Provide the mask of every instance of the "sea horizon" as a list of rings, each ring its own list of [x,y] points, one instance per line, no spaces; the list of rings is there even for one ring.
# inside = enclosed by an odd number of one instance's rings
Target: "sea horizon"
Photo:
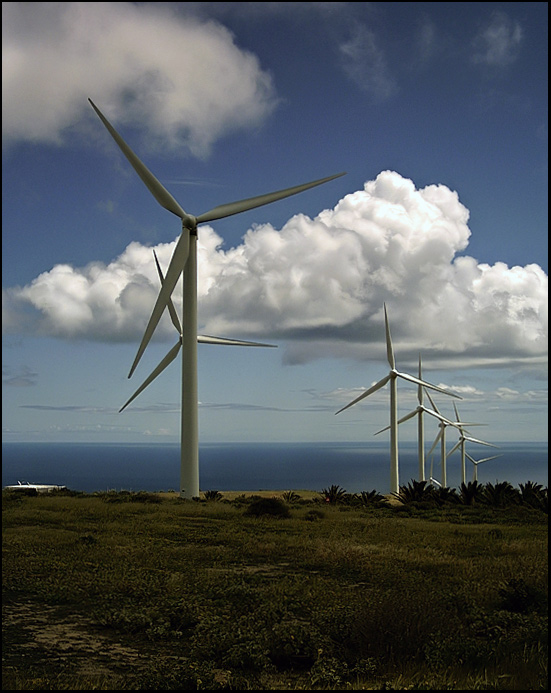
[[[199,479],[201,491],[212,490],[224,491],[297,490],[319,491],[335,483],[350,493],[375,490],[386,495],[390,492],[390,471],[388,443],[360,442],[248,443],[200,443],[199,454]],[[180,443],[78,443],[2,442],[2,486],[16,484],[20,481],[62,485],[75,491],[92,492],[110,490],[147,491],[152,492],[178,490],[180,470]],[[495,455],[500,457],[478,465],[478,479],[480,483],[508,481],[514,486],[530,481],[548,486],[548,443],[507,442],[494,449],[473,444],[467,451],[477,460]],[[401,486],[419,478],[417,442],[400,443],[399,462]],[[461,484],[460,455],[458,450],[447,460],[447,485],[456,488]],[[440,451],[432,456],[434,478],[440,479]],[[473,480],[473,464],[467,460],[466,481]],[[431,456],[426,458],[426,479],[430,473]]]

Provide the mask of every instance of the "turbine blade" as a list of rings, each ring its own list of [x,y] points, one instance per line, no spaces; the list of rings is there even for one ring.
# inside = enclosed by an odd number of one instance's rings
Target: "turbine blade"
[[[414,410],[397,421],[397,424],[400,424],[410,419],[419,413],[420,409],[416,409]],[[378,434],[390,429],[390,426],[386,426],[386,427],[376,432],[374,435],[378,435]]]
[[[429,392],[427,390],[426,393],[433,408],[433,410],[439,414],[441,414],[440,413],[433,400]]]
[[[277,348],[277,345],[266,344],[240,340],[217,337],[205,335],[198,335],[196,340],[200,343],[234,346],[263,347],[268,347]]]
[[[385,325],[386,338],[387,358],[391,369],[395,370],[395,361],[392,343],[389,325],[386,306],[386,302],[384,305]]]
[[[170,351],[142,384],[127,401],[119,411],[119,413],[123,411],[159,374],[176,358],[183,342],[180,340]]]
[[[391,376],[390,374],[382,379],[377,383],[363,393],[358,397],[344,407],[335,413],[337,414],[352,406],[382,387],[390,380]]]
[[[169,300],[180,275],[184,268],[189,254],[189,232],[184,228],[176,246],[172,257],[163,283],[155,304],[150,318],[128,377],[131,377],[147,345],[148,344]]]
[[[423,405],[423,387],[420,383],[418,386],[418,401],[420,405]],[[422,380],[422,374],[421,355],[419,354],[418,374],[419,380]]]
[[[428,456],[433,452],[436,447],[436,446],[442,437],[444,428],[441,428],[439,432],[434,441],[432,446],[427,454],[427,456]]]
[[[129,162],[160,205],[183,220],[189,218],[185,212],[173,197],[141,161],[124,141],[107,119],[90,99],[88,99],[91,105]]]
[[[395,371],[397,376],[414,383],[422,386],[442,393],[457,398],[462,399],[462,397],[448,390],[444,389],[413,376],[406,373]]]
[[[182,328],[175,308],[171,297],[168,301],[167,305],[170,315],[173,324],[180,335],[182,334]],[[164,276],[159,263],[156,253],[153,251],[154,256],[158,272],[162,286],[164,282]]]
[[[461,422],[457,407],[455,401],[453,403],[454,409],[456,416],[456,420],[459,424]]]
[[[475,443],[491,447],[498,448],[498,446],[489,443],[469,436],[464,436],[464,440],[474,443]]]
[[[238,201],[217,206],[209,211],[199,215],[196,219],[197,224],[224,218],[233,215],[277,201],[330,181],[346,174],[344,172],[330,176],[300,185]]]
[[[457,441],[459,442],[455,444],[447,454],[446,457],[448,457],[460,447],[461,443],[461,441]]]

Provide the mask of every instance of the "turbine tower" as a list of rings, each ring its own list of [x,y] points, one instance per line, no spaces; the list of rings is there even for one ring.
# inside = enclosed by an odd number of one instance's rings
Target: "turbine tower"
[[[335,413],[338,414],[359,402],[384,386],[389,382],[390,388],[390,493],[399,493],[399,473],[398,440],[397,393],[397,384],[398,378],[403,379],[433,390],[461,399],[460,396],[409,374],[400,372],[395,368],[395,360],[389,325],[386,304],[384,306],[387,358],[391,369],[387,375],[347,405]]]
[[[200,224],[220,219],[262,206],[301,192],[344,175],[340,173],[308,183],[218,206],[196,217],[186,212],[129,147],[93,102],[89,99],[90,104],[129,162],[158,203],[181,220],[182,229],[160,290],[128,377],[131,377],[141,358],[167,305],[181,273],[183,272],[183,291],[182,334],[194,337],[183,339],[181,347],[182,357],[181,452],[180,494],[182,498],[199,497],[198,412],[197,350],[197,228]]]
[[[459,429],[459,440],[446,455],[449,457],[458,449],[460,449],[461,459],[461,480],[463,484],[466,483],[466,454],[465,445],[467,441],[478,444],[497,448],[498,446],[492,444],[465,434],[463,427],[464,423]],[[454,406],[456,417],[456,421],[461,424],[460,419],[456,404],[454,401]],[[471,426],[476,424],[467,424]],[[482,423],[477,425],[483,425]]]

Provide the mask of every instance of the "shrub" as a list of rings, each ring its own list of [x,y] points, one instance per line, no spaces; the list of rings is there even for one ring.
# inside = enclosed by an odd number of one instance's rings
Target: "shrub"
[[[270,516],[284,518],[290,516],[290,511],[287,505],[281,500],[277,498],[259,498],[251,503],[245,511],[243,515],[248,516],[256,517],[265,516]]]

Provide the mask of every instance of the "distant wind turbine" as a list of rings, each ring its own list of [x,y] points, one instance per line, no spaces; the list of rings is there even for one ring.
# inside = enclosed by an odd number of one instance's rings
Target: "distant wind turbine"
[[[371,394],[383,387],[389,382],[390,388],[390,493],[399,493],[399,473],[398,440],[397,393],[397,380],[400,378],[453,397],[462,398],[456,394],[411,375],[398,371],[395,366],[395,361],[387,313],[386,304],[384,306],[387,358],[391,369],[387,375],[347,405],[335,413],[338,414],[359,402]]]
[[[453,422],[442,417],[439,424],[439,431],[428,453],[430,455],[434,450],[440,440],[441,454],[441,483],[445,488],[447,485],[447,464],[446,441],[446,429],[449,425],[462,431],[465,426],[482,425],[477,423],[466,423],[458,421]],[[440,413],[429,392],[426,392],[427,395],[435,411],[440,415]]]
[[[466,483],[466,459],[465,461],[466,454],[465,445],[467,441],[470,442],[486,446],[498,448],[498,446],[492,444],[465,434],[463,426],[467,425],[463,423],[459,430],[459,440],[446,455],[449,457],[458,449],[460,449],[461,457],[461,479],[462,483]],[[460,419],[456,404],[454,401],[454,406],[456,417],[456,421],[461,424]],[[475,425],[473,424],[466,424],[469,425]]]
[[[196,217],[186,212],[174,198],[133,152],[93,102],[89,99],[90,104],[129,162],[158,203],[181,220],[182,229],[167,270],[166,275],[129,374],[131,377],[167,305],[181,273],[184,274],[183,289],[182,331],[184,335],[194,335],[191,339],[183,339],[181,348],[182,358],[181,454],[180,496],[184,498],[199,497],[198,422],[197,344],[197,228],[200,224],[220,219],[262,206],[304,191],[344,175],[341,173],[282,190],[218,206]]]
[[[483,463],[497,458],[503,455],[496,455],[478,460],[476,460],[468,453],[466,453],[466,457],[472,462],[474,467],[473,474],[473,481],[478,481],[477,475],[477,471],[478,465]]]
[[[426,407],[423,402],[423,384],[418,384],[418,404],[416,408],[406,415],[398,420],[398,425],[412,418],[417,415],[418,419],[418,454],[419,468],[418,472],[420,481],[425,481],[425,454],[424,431],[424,423],[423,416],[425,413],[436,418],[440,421],[449,425],[453,425],[453,422],[445,418],[438,412]],[[423,382],[422,377],[421,356],[419,355],[418,376],[420,383]],[[377,435],[389,429],[390,425],[373,434]]]

